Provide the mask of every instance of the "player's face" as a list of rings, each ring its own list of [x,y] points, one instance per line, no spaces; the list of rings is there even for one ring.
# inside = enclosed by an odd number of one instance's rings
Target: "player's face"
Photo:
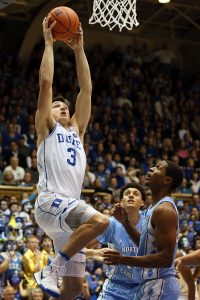
[[[156,166],[149,169],[149,171],[146,176],[145,183],[147,185],[151,188],[150,189],[153,187],[159,186],[164,184],[164,179],[166,178],[166,174],[167,162],[165,161],[159,161],[156,165]]]
[[[69,110],[66,104],[60,101],[55,101],[54,103],[53,101],[52,108],[52,115],[56,121],[60,123],[61,125],[65,125],[65,123],[69,121],[70,116],[69,114]]]
[[[134,209],[135,211],[137,208],[138,212],[140,208],[144,205],[144,201],[142,200],[142,196],[140,191],[138,189],[134,188],[129,188],[125,190],[123,194],[122,205],[122,206],[127,212]]]

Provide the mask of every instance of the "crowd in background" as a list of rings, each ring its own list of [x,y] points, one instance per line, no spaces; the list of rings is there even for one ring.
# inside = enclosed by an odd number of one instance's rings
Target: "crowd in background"
[[[175,55],[166,44],[157,49],[148,49],[148,45],[144,44],[137,49],[130,45],[124,50],[117,47],[107,54],[99,44],[95,46],[87,54],[91,71],[93,86],[92,109],[90,122],[85,136],[84,145],[87,157],[87,166],[83,185],[83,189],[94,189],[96,193],[83,196],[86,202],[91,204],[98,210],[109,216],[112,205],[119,201],[119,190],[124,184],[134,181],[144,185],[145,174],[152,165],[160,159],[169,159],[183,167],[184,173],[184,180],[177,192],[192,195],[189,203],[180,198],[177,202],[180,218],[180,232],[179,247],[185,253],[200,248],[200,87],[200,74],[196,73],[191,76],[179,68]],[[33,51],[28,65],[24,66],[15,55],[0,51],[0,185],[30,187],[36,185],[38,180],[36,149],[36,134],[34,122],[39,87],[38,82],[39,68],[43,51],[43,44],[38,44]],[[32,299],[43,299],[44,295],[37,287],[32,274],[43,267],[54,254],[51,240],[47,238],[41,228],[37,227],[34,218],[34,208],[35,192],[30,195],[23,193],[21,202],[14,196],[9,197],[5,195],[0,202],[0,281],[1,289],[5,286],[4,292],[13,294],[15,299],[27,298]],[[62,95],[69,101],[71,113],[73,113],[75,101],[79,90],[73,52],[66,48],[58,47],[55,52],[54,96]],[[89,259],[86,264],[85,299],[96,299],[105,278],[103,264]],[[147,197],[152,197],[147,189]]]

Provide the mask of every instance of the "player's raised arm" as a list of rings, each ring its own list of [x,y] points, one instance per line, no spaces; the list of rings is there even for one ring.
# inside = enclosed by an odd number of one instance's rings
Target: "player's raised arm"
[[[170,267],[173,263],[173,256],[176,243],[176,232],[178,224],[177,223],[177,216],[174,208],[168,206],[164,208],[162,204],[162,207],[157,208],[152,216],[152,225],[155,231],[155,240],[158,251],[157,253],[143,256],[132,257],[128,256],[122,256],[117,252],[108,250],[104,255],[104,260],[106,264],[122,264],[145,268],[166,268]]]
[[[49,133],[49,129],[53,128],[55,122],[52,117],[51,111],[52,101],[52,88],[54,69],[54,65],[53,42],[54,42],[51,31],[55,24],[55,22],[48,28],[49,17],[43,19],[43,31],[45,42],[45,47],[41,64],[40,68],[39,79],[39,87],[40,87],[39,91],[38,104],[36,116],[36,128],[38,136],[38,146],[46,137]]]
[[[79,84],[80,88],[80,91],[77,98],[75,110],[75,113],[71,120],[72,125],[78,127],[80,138],[83,140],[84,133],[90,118],[91,110],[91,103],[92,85],[89,66],[84,50],[83,43],[83,32],[81,26],[78,32],[75,36],[71,41],[67,41],[66,44],[74,50],[76,62],[77,74]]]

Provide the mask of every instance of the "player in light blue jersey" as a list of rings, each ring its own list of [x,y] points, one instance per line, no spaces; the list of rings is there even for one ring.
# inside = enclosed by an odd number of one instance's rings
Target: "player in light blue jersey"
[[[85,173],[86,163],[86,157],[83,145],[84,134],[91,114],[91,99],[92,87],[89,67],[83,45],[83,33],[81,27],[76,35],[69,41],[64,42],[74,51],[75,57],[78,81],[80,88],[75,107],[75,113],[71,118],[68,107],[63,97],[58,97],[52,101],[52,88],[54,68],[53,40],[52,31],[55,22],[48,28],[49,20],[49,16],[43,20],[43,31],[45,42],[45,47],[40,69],[39,83],[40,87],[35,124],[38,137],[37,142],[38,149],[37,156],[39,174],[38,195],[35,206],[35,217],[38,224],[48,235],[53,241],[57,254],[50,264],[34,275],[37,282],[40,287],[51,296],[65,300],[69,300],[73,299],[81,293],[83,289],[83,278],[85,274],[85,254],[82,250],[87,243],[94,239],[104,231],[109,224],[108,218],[100,213],[80,199],[81,189]],[[63,277],[62,293],[58,288],[58,278]]]
[[[132,300],[137,291],[138,284],[134,277],[134,272],[132,267],[125,265],[120,265],[114,266],[108,266],[106,273],[108,278],[104,283],[102,290],[97,300]],[[103,246],[107,244],[109,248],[119,251],[122,255],[135,256],[137,255],[138,248],[132,240],[121,223],[113,217],[110,217],[110,225],[103,234],[98,237],[96,242],[100,242]],[[129,222],[134,226],[141,232],[142,228],[142,214],[138,214],[140,209],[144,204],[145,198],[145,192],[142,186],[136,183],[130,183],[121,188],[120,193],[120,197],[121,201],[114,210],[119,206],[123,207],[127,215]],[[86,253],[88,257],[102,256],[104,251],[108,248],[103,248],[101,249],[87,250]],[[119,220],[124,216],[118,216]],[[96,244],[93,242],[93,246]]]
[[[139,245],[137,257],[125,257],[115,251],[116,252],[110,251],[104,254],[106,263],[111,264],[120,264],[131,265],[135,267],[135,279],[139,281],[140,285],[135,299],[150,300],[174,300],[178,299],[179,293],[179,288],[177,280],[175,277],[174,260],[177,248],[178,234],[178,213],[174,202],[171,196],[171,192],[177,188],[181,184],[183,177],[183,171],[179,166],[169,161],[159,161],[156,166],[150,169],[146,177],[146,184],[151,189],[153,202],[151,206],[146,210],[145,217],[145,223],[143,224],[141,236],[135,227],[131,226],[130,222],[125,225],[132,233],[132,237]]]

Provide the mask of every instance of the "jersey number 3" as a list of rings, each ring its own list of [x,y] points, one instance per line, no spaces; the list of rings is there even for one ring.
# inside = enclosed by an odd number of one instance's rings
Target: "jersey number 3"
[[[67,159],[67,163],[72,166],[75,166],[76,164],[76,151],[72,148],[68,148],[67,151],[68,152],[70,153],[70,157]]]

